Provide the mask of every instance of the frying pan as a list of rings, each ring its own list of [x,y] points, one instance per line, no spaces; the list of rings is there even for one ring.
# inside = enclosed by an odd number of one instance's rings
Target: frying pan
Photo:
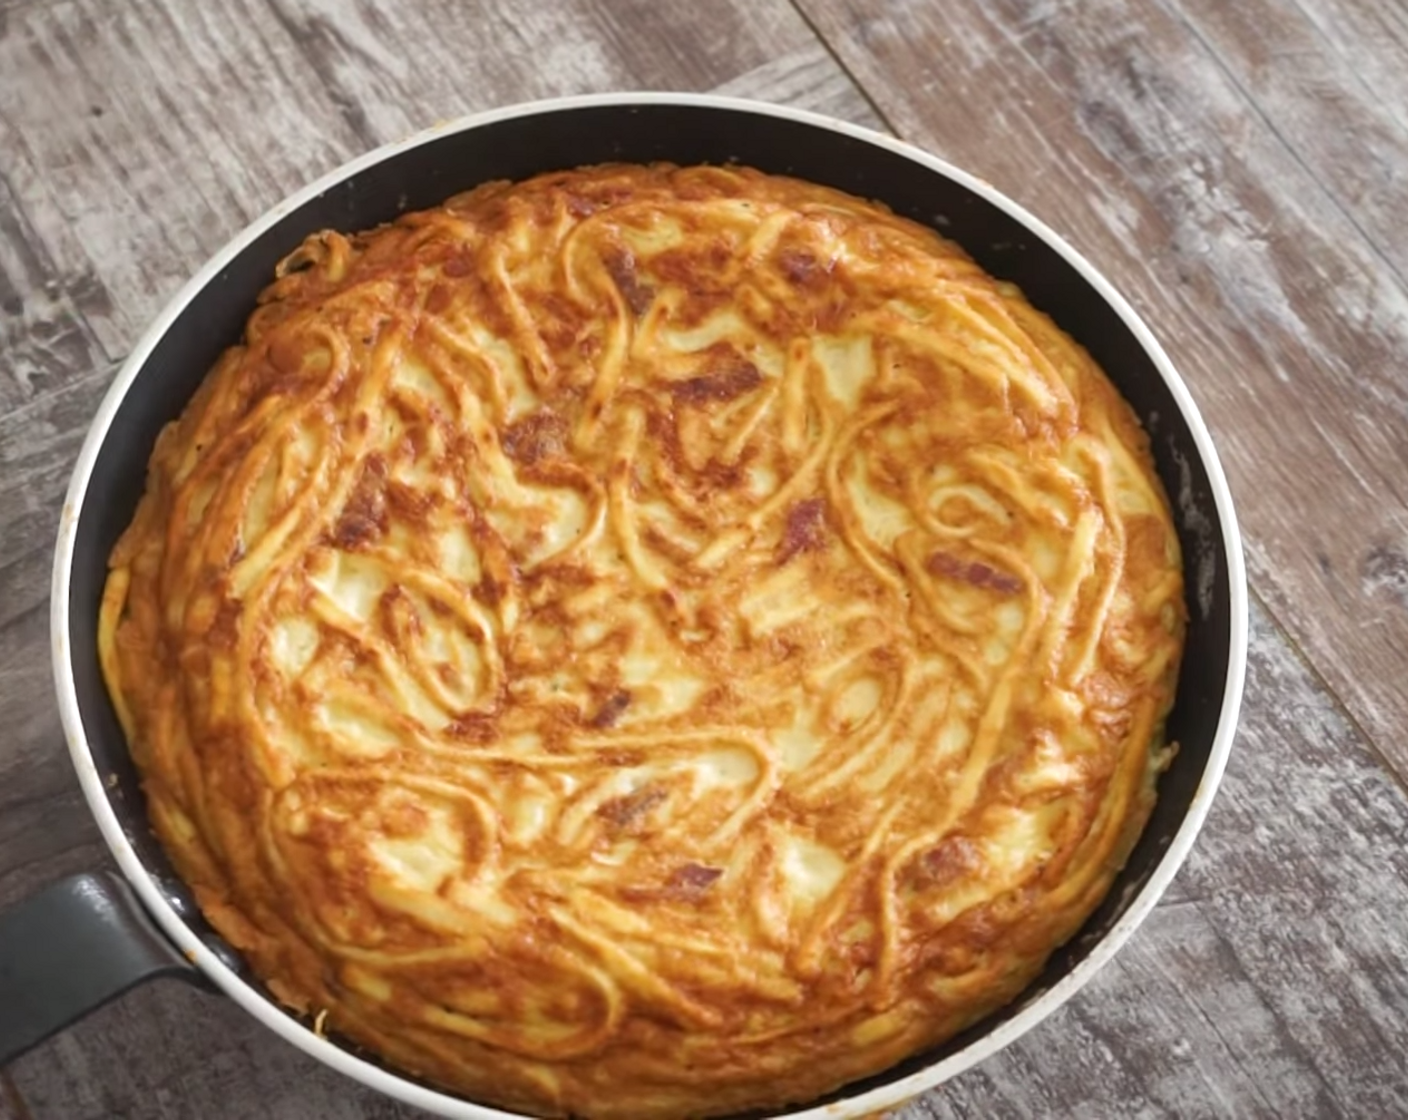
[[[1018,1037],[1075,994],[1112,955],[1153,907],[1187,854],[1210,805],[1232,743],[1244,677],[1248,624],[1243,558],[1230,494],[1207,430],[1173,365],[1133,309],[1091,265],[1036,218],[980,180],[901,142],[811,113],[724,98],[665,94],[617,94],[535,103],[482,114],[437,128],[356,159],[273,209],[222,249],[164,310],[117,375],[82,446],[62,515],[52,579],[51,628],[53,667],[64,732],[83,792],[120,871],[73,876],[0,915],[0,1065],[141,980],[177,975],[222,993],[289,1042],[350,1077],[406,1102],[449,1117],[486,1120],[510,1115],[445,1094],[381,1066],[374,1058],[316,1034],[310,1024],[280,1007],[204,920],[148,828],[140,784],[103,684],[96,653],[96,625],[109,552],[135,510],[155,436],[182,409],[220,353],[234,342],[277,262],[314,230],[363,230],[481,183],[607,161],[739,162],[873,198],[957,240],[988,272],[1011,281],[1093,354],[1135,409],[1151,438],[1154,461],[1171,498],[1187,568],[1189,626],[1185,659],[1167,734],[1180,745],[1145,831],[1103,904],[1017,1001],[942,1046],[786,1115],[799,1118],[861,1117],[893,1106],[963,1071]]]

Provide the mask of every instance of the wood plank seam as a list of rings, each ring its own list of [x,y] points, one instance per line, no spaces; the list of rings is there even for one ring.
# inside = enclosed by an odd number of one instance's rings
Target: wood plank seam
[[[1248,594],[1254,608],[1260,608],[1288,648],[1314,682],[1331,700],[1334,711],[1342,717],[1355,735],[1361,738],[1377,763],[1381,766],[1395,786],[1408,798],[1408,776],[1401,772],[1361,720],[1355,714],[1337,690],[1304,649],[1294,633],[1272,609],[1270,604],[1262,595],[1249,585]],[[1243,706],[1247,705],[1249,698],[1244,697]]]
[[[1299,149],[1265,110],[1255,94],[1240,81],[1235,70],[1229,66],[1224,56],[1196,24],[1180,10],[1160,1],[1160,6],[1169,17],[1181,24],[1231,86],[1245,101],[1274,139],[1315,184],[1324,201],[1335,210],[1361,238],[1363,243],[1401,286],[1408,287],[1408,277],[1383,250],[1378,240],[1366,231],[1355,215],[1345,207],[1338,196],[1325,185],[1313,166],[1306,161]]]
[[[885,130],[894,137],[903,138],[893,122],[883,110],[877,100],[844,60],[835,46],[821,30],[799,0],[788,0],[791,6],[811,34],[822,46],[834,64],[862,96],[870,110],[883,125]]]
[[[1225,944],[1238,980],[1247,985],[1266,1006],[1270,1006],[1266,989],[1247,968],[1238,953],[1236,946],[1219,926],[1215,915],[1209,915],[1205,907],[1195,904],[1200,917]],[[1333,1089],[1305,1046],[1284,1024],[1277,1020],[1275,1032],[1286,1049],[1301,1060],[1303,1069],[1308,1069],[1319,1086],[1329,1097],[1333,1098]],[[1236,1040],[1224,1033],[1218,1022],[1201,1004],[1191,1003],[1194,1012],[1209,1031],[1229,1052],[1236,1052]],[[1266,1106],[1266,1116],[1276,1115],[1275,1103],[1267,1098],[1261,1085],[1254,1085],[1258,1100]],[[1153,959],[1155,966],[1176,984],[1179,979],[1176,970],[1167,968],[1165,962],[1156,955]],[[1171,907],[1160,906],[1164,911]]]
[[[344,122],[365,150],[369,152],[383,143],[384,139],[378,136],[362,106],[344,94],[337,75],[329,66],[324,52],[311,48],[310,36],[296,23],[276,0],[266,0],[264,7],[297,46],[301,55],[308,63],[319,82],[328,93]],[[335,34],[337,29],[329,28]]]
[[[1325,34],[1324,30],[1311,11],[1302,0],[1286,0],[1303,18],[1307,26],[1312,29],[1324,46],[1327,52],[1332,54],[1344,67],[1367,99],[1376,100],[1382,95],[1371,84],[1365,81],[1358,68],[1353,65],[1353,59],[1347,57],[1337,49],[1333,41]],[[1408,128],[1408,118],[1394,113],[1395,118],[1402,125]]]

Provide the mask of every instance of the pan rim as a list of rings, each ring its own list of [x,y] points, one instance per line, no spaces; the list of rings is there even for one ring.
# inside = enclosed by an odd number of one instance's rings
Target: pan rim
[[[239,254],[283,217],[369,168],[438,139],[512,119],[594,108],[685,106],[776,118],[806,125],[890,151],[964,187],[1009,215],[1063,258],[1120,318],[1158,371],[1186,423],[1208,479],[1226,557],[1230,605],[1228,670],[1209,756],[1186,814],[1148,879],[1128,903],[1115,925],[1056,983],[1021,1010],[959,1050],[915,1072],[831,1103],[783,1111],[788,1120],[843,1120],[863,1117],[898,1105],[976,1065],[1035,1027],[1088,983],[1151,912],[1187,856],[1206,818],[1230,754],[1244,686],[1249,636],[1249,604],[1241,539],[1230,490],[1212,439],[1192,395],[1149,327],[1120,292],[1082,255],[1040,219],[982,179],[918,147],[867,128],[802,109],[721,95],[654,92],[614,92],[524,102],[464,116],[381,146],[347,162],[270,208],[217,251],[163,308],[122,363],[91,422],[75,464],[62,510],[51,582],[50,625],[52,666],[63,733],[88,807],[120,869],[162,931],[224,994],[287,1042],[339,1072],[402,1102],[457,1120],[519,1120],[519,1115],[476,1103],[412,1082],[322,1038],[245,982],[210,950],[169,904],[126,837],[91,752],[83,726],[69,648],[70,586],[79,518],[96,460],[120,407],[154,350],[193,299]]]

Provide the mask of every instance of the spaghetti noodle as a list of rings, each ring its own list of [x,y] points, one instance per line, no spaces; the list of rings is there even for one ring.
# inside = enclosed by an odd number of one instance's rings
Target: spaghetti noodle
[[[836,191],[743,169],[606,166],[487,186],[363,235],[315,235],[283,262],[246,328],[154,450],[145,497],[113,555],[100,626],[101,661],[161,838],[210,919],[281,1001],[401,1068],[481,1100],[532,1113],[641,1118],[716,1114],[802,1102],[948,1037],[1018,994],[1106,892],[1151,807],[1181,647],[1184,603],[1177,539],[1137,421],[1092,359],[1043,316],[935,233]]]

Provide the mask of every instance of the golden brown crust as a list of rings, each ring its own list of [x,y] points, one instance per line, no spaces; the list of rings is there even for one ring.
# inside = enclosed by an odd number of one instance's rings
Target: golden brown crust
[[[490,185],[365,235],[315,235],[282,264],[246,331],[153,452],[146,496],[113,556],[99,639],[106,678],[144,776],[153,823],[211,920],[287,1004],[410,1071],[479,1099],[522,1111],[616,1117],[703,1115],[803,1101],[941,1040],[1014,996],[1100,900],[1150,810],[1183,634],[1182,584],[1176,536],[1137,421],[1087,355],[1021,299],[931,232],[835,191],[741,169],[617,166]]]

